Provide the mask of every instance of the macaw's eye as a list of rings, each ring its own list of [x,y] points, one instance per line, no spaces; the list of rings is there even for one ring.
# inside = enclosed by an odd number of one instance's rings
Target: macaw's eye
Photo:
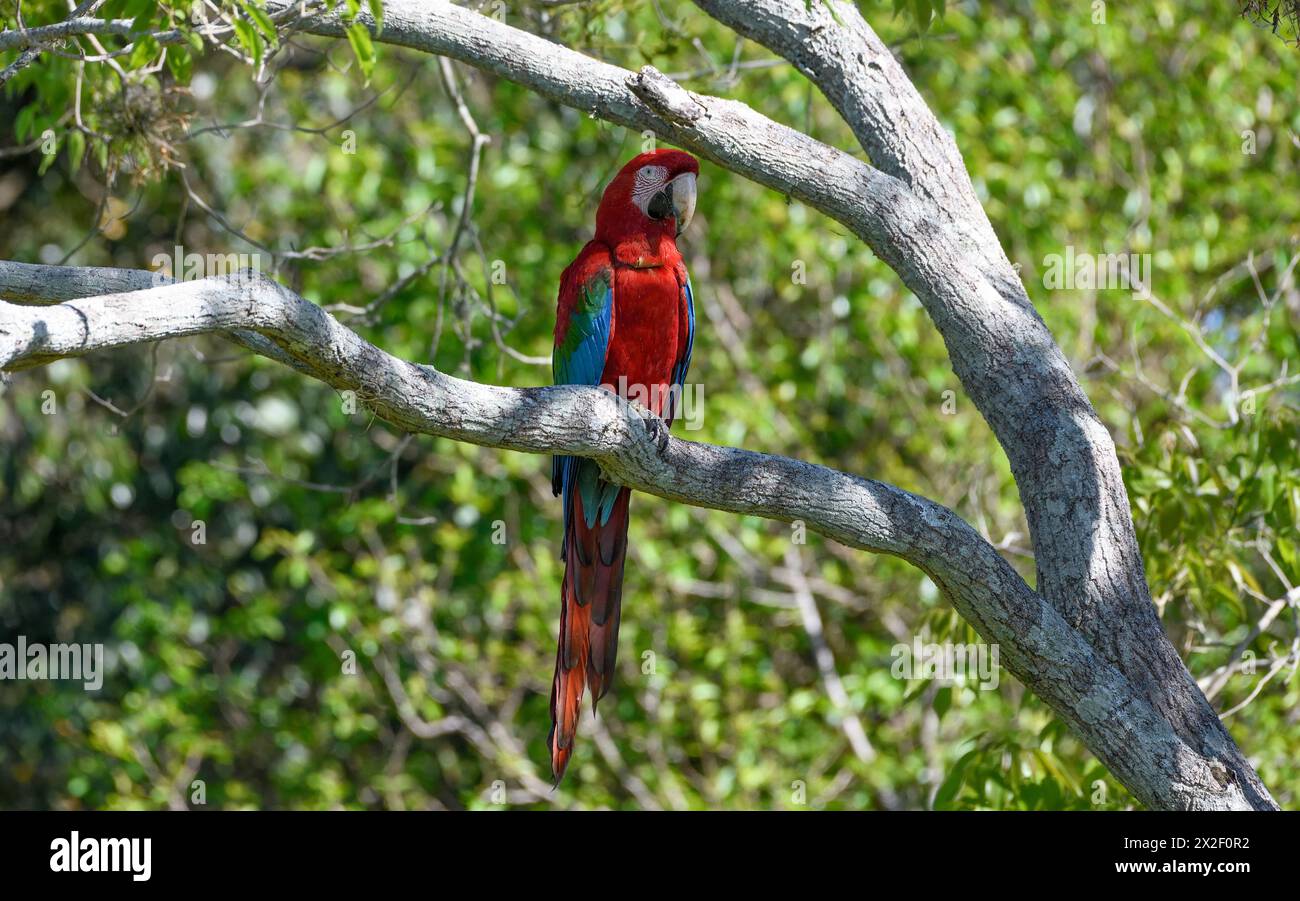
[[[668,218],[674,214],[674,210],[671,198],[668,189],[657,193],[653,196],[647,208],[647,213],[652,219],[661,220]]]

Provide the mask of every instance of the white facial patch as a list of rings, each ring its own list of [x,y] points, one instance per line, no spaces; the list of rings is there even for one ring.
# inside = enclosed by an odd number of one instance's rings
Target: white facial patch
[[[643,167],[636,172],[632,195],[633,201],[645,213],[653,196],[663,188],[667,181],[668,171],[666,167],[655,165],[649,165]]]

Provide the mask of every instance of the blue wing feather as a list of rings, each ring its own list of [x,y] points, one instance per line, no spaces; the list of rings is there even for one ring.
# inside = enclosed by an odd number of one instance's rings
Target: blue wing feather
[[[693,292],[689,276],[687,276],[683,289],[687,315],[687,326],[686,345],[683,355],[674,367],[672,375],[673,389],[673,407],[667,420],[670,425],[675,421],[682,405],[686,378],[690,367],[695,331],[695,313]]]
[[[553,350],[553,383],[598,386],[601,382],[613,326],[613,276],[609,270],[601,270],[578,287],[579,300],[571,312],[564,340]],[[570,522],[572,499],[571,487],[576,483],[583,494],[584,519],[590,529],[598,519],[603,523],[609,519],[619,488],[597,478],[598,466],[591,461],[571,456],[554,456],[552,475],[553,492],[563,497],[565,523]]]

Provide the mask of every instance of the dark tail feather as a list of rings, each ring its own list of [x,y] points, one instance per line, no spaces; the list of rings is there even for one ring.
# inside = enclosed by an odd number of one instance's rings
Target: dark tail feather
[[[591,686],[594,712],[596,703],[608,691],[613,677],[617,654],[617,637],[621,611],[621,594],[629,516],[630,489],[620,489],[607,522],[587,528],[581,498],[576,486],[571,489],[570,514],[565,537],[565,571],[561,594],[561,614],[556,664],[550,703],[552,726],[548,741],[554,778],[558,785],[571,756],[584,688]]]

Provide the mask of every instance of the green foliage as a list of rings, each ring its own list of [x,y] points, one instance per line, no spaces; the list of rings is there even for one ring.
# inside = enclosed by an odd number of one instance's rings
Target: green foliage
[[[1134,802],[1037,699],[1006,673],[996,690],[891,676],[896,644],[978,641],[924,575],[895,559],[854,553],[812,535],[798,550],[845,691],[877,754],[869,763],[853,754],[791,594],[790,527],[635,497],[618,677],[557,792],[542,784],[559,588],[559,502],[549,495],[549,459],[404,436],[328,388],[213,339],[103,354],[16,374],[0,401],[0,640],[104,642],[111,667],[99,693],[65,682],[0,682],[0,807],[137,807],[189,803],[198,778],[212,807],[498,807],[503,783],[514,806],[1123,808]],[[1198,13],[1167,0],[1110,5],[1104,26],[1088,9],[1035,3],[863,5],[959,145],[993,225],[1118,445],[1152,591],[1171,637],[1223,711],[1252,700],[1225,720],[1283,806],[1297,801],[1296,608],[1260,620],[1300,575],[1297,384],[1272,384],[1295,368],[1300,297],[1285,273],[1296,252],[1299,54],[1229,11]],[[0,102],[3,147],[52,136],[54,147],[0,160],[0,258],[78,264],[150,268],[158,254],[275,251],[274,274],[392,353],[487,383],[546,385],[558,275],[590,234],[599,190],[645,138],[458,66],[466,102],[488,143],[467,228],[458,230],[472,143],[431,59],[375,43],[358,27],[343,41],[273,37],[262,4],[229,3],[239,60],[194,32],[184,3],[109,0],[116,15],[186,34],[180,44],[141,43],[112,68],[48,53],[9,82]],[[706,163],[696,221],[682,241],[700,308],[691,380],[704,386],[703,428],[683,436],[796,456],[929,494],[984,530],[1032,581],[1027,531],[1006,460],[951,370],[942,342],[917,300],[851,234],[813,211]],[[504,19],[632,69],[649,62],[700,92],[728,94],[845,150],[856,145],[829,105],[788,65],[730,69],[738,39],[688,5],[593,2],[540,13],[524,2],[505,5]],[[1093,254],[1150,254],[1153,295],[1173,316],[1126,290],[1047,290],[1047,259],[1068,247]],[[23,3],[27,27],[63,19],[63,3]],[[423,738],[410,727],[458,719],[476,727]],[[1231,380],[1191,333],[1240,372]],[[768,58],[742,42],[741,61]],[[457,266],[439,261],[456,239]]]

